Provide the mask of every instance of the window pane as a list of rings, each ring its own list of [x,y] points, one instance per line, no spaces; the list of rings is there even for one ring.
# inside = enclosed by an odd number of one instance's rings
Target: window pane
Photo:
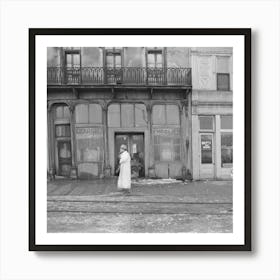
[[[66,53],[66,66],[68,67],[72,67],[72,55],[68,53],[67,55]]]
[[[217,76],[217,90],[229,90],[229,74],[224,74],[218,73]]]
[[[179,131],[181,131],[177,128],[155,128],[154,130],[153,128],[154,144],[154,159],[157,161],[173,161],[180,160],[180,135]]]
[[[233,123],[232,116],[221,116],[221,129],[232,129],[233,127]]]
[[[108,126],[111,127],[120,127],[120,105],[118,104],[113,104],[109,106],[108,111]]]
[[[73,54],[73,66],[76,67],[80,67],[80,54]]]
[[[133,127],[134,125],[134,117],[133,104],[121,104],[121,126],[124,127]]]
[[[96,123],[94,124],[100,123],[101,125],[102,121],[102,110],[100,105],[98,104],[90,104],[89,107],[89,123]]]
[[[156,61],[157,59],[156,63],[156,67],[158,68],[162,68],[162,55],[163,54],[159,53],[156,55]]]
[[[212,136],[210,135],[201,135],[201,163],[204,164],[208,164],[212,163]]]
[[[213,130],[213,117],[211,116],[199,116],[200,125],[200,129],[203,130]]]
[[[221,56],[219,57],[217,57],[217,72],[220,73],[229,73],[229,57],[225,57]]]
[[[56,125],[56,137],[69,137],[71,136],[70,129],[70,125]]]
[[[179,120],[179,109],[177,105],[166,105],[167,115],[166,113],[167,117],[167,124],[175,124],[179,125],[180,121]]]
[[[115,58],[115,67],[121,67],[121,56],[120,55],[116,55]]]
[[[232,165],[233,161],[233,137],[232,133],[222,133],[221,136],[221,163],[222,167],[226,167],[228,165]]]
[[[143,126],[147,126],[147,117],[146,106],[143,104],[135,104],[135,125],[136,127]]]
[[[88,117],[88,104],[80,104],[76,106],[75,113],[76,119],[76,123],[87,123],[89,122]]]
[[[108,55],[106,56],[106,60],[107,64],[106,62],[107,65],[105,66],[109,67],[113,67],[113,56],[112,55]]]
[[[166,124],[165,115],[165,105],[154,105],[153,108],[152,112],[152,116],[153,124]]]
[[[62,118],[63,118],[64,114],[64,106],[60,106],[56,108],[56,118],[59,118],[57,119]]]
[[[148,53],[148,66],[151,67],[155,67],[155,54],[151,53]]]
[[[103,161],[103,131],[101,127],[77,127],[76,130],[77,152],[77,161],[80,162],[98,162]]]
[[[70,111],[68,106],[64,106],[63,111],[63,118],[70,118]]]

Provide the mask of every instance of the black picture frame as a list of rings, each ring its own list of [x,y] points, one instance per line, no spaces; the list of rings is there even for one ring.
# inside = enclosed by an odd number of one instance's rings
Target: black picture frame
[[[251,29],[247,28],[227,28],[207,29],[203,28],[191,29],[61,29],[39,28],[31,28],[29,31],[29,250],[32,251],[251,251],[251,155]],[[245,48],[244,52],[245,56],[244,62],[245,94],[244,98],[245,106],[244,118],[245,122],[244,133],[245,137],[244,142],[244,165],[245,169],[244,172],[245,176],[244,181],[245,188],[244,199],[244,219],[245,223],[244,228],[244,244],[240,245],[203,245],[199,244],[193,245],[105,245],[40,245],[36,244],[36,230],[35,219],[36,215],[35,208],[35,173],[36,165],[35,156],[36,152],[35,129],[36,120],[35,117],[35,102],[36,98],[35,83],[35,77],[36,73],[35,64],[36,47],[35,44],[36,36],[43,36],[45,35],[141,35],[150,35],[154,36],[161,35],[220,35],[218,36],[231,35],[244,36]]]

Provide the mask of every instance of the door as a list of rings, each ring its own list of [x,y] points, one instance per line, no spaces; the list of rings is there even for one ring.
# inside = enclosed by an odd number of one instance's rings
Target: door
[[[145,176],[144,153],[144,134],[142,133],[128,133],[124,134],[116,134],[115,137],[115,167],[119,166],[118,165],[118,157],[121,145],[124,144],[128,147],[128,151],[131,157],[131,174],[132,178],[136,178],[143,177]]]
[[[64,176],[69,177],[72,164],[71,144],[71,141],[67,140],[62,140],[64,141],[59,141],[57,142],[58,154],[58,175],[60,176]]]
[[[67,84],[79,84],[80,82],[80,76],[81,72],[80,65],[80,53],[78,52],[70,52],[65,54],[66,58],[66,70],[65,75],[66,73],[65,79]]]
[[[203,179],[213,179],[214,177],[214,153],[213,138],[213,134],[209,133],[207,134],[200,134],[200,178]]]

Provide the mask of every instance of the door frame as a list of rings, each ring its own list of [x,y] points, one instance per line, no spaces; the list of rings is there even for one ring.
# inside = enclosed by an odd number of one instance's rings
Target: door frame
[[[116,162],[116,154],[117,152],[115,148],[116,147],[116,143],[115,140],[117,135],[127,135],[128,137],[128,151],[129,153],[131,142],[131,136],[136,135],[143,135],[143,141],[144,165],[144,176],[145,178],[147,174],[146,171],[146,164],[145,143],[145,133],[140,131],[133,132],[135,131],[119,132],[119,131],[114,133],[114,162]],[[113,170],[115,170],[115,165],[114,168]]]
[[[144,157],[145,171],[145,176],[148,176],[148,169],[150,165],[150,161],[152,157],[153,156],[149,154],[153,151],[151,147],[149,147],[150,143],[150,132],[148,128],[148,127],[137,127],[126,128],[112,127],[108,127],[108,146],[109,162],[112,171],[115,170],[115,133],[120,134],[135,133],[135,134],[139,133],[143,133],[144,135],[144,149],[145,153]]]

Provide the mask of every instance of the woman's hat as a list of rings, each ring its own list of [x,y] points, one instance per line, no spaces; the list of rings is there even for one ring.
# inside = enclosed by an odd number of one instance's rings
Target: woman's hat
[[[123,144],[119,147],[125,150],[127,150],[127,146],[124,144]]]

